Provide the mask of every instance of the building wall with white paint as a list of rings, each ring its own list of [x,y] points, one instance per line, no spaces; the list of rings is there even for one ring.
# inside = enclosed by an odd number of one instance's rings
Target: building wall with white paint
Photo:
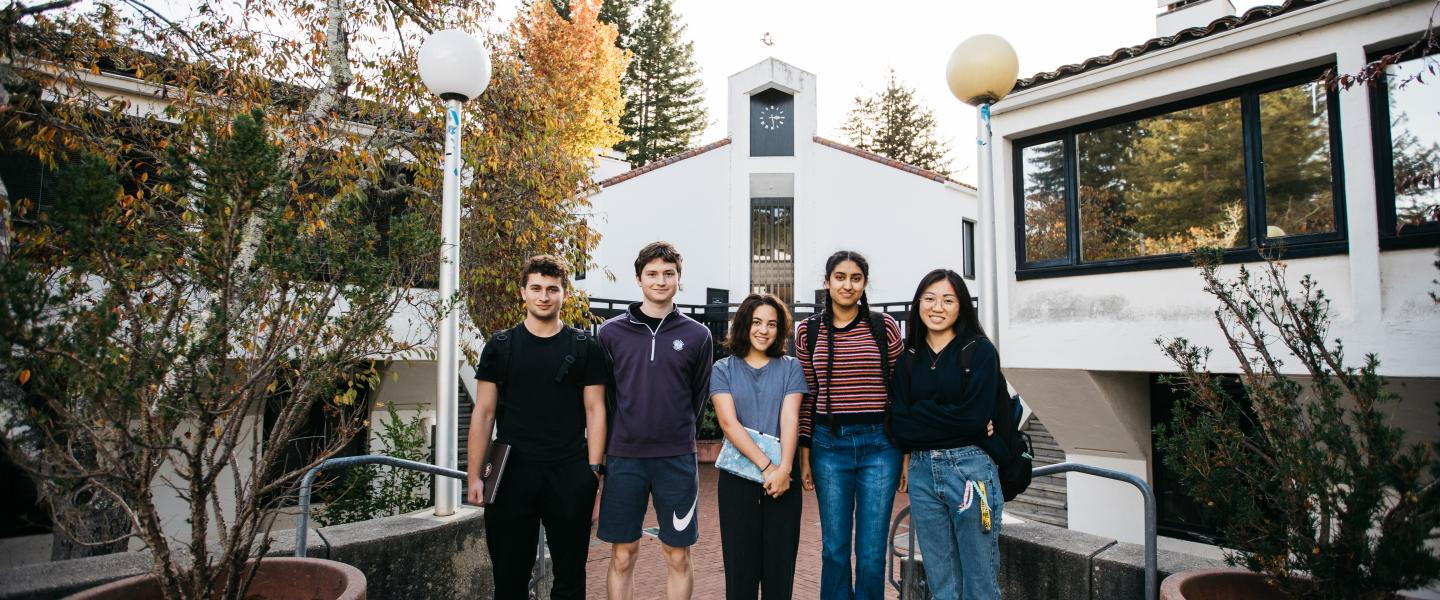
[[[1014,93],[993,107],[996,163],[1001,350],[1008,376],[1073,460],[1115,468],[1146,477],[1152,477],[1149,376],[1175,370],[1154,342],[1157,337],[1184,337],[1217,350],[1209,359],[1216,372],[1237,372],[1239,364],[1226,349],[1213,314],[1218,302],[1204,291],[1198,270],[1186,267],[1035,278],[1017,277],[1016,250],[1015,141],[1332,63],[1340,73],[1359,73],[1370,53],[1418,36],[1426,27],[1434,3],[1345,0],[1314,5],[1198,40],[1158,50]],[[1381,371],[1404,398],[1394,417],[1412,439],[1438,440],[1433,404],[1440,373],[1440,307],[1428,294],[1436,289],[1435,248],[1380,250],[1369,91],[1362,85],[1338,92],[1340,140],[1337,147],[1342,163],[1346,250],[1339,254],[1286,260],[1292,284],[1305,274],[1313,276],[1332,301],[1333,339],[1343,339],[1347,357],[1354,363],[1372,351],[1381,357]],[[1127,486],[1071,475],[1068,488],[1070,528],[1140,542],[1138,495]],[[1232,277],[1240,267],[1227,264],[1221,273]],[[1284,369],[1298,374],[1294,359]]]
[[[673,243],[686,259],[677,303],[705,304],[707,287],[728,290],[730,302],[736,302],[751,290],[751,198],[793,197],[794,302],[812,302],[823,281],[823,265],[829,254],[842,249],[860,251],[871,263],[870,302],[908,301],[919,278],[931,268],[946,267],[961,271],[963,256],[962,220],[976,218],[974,188],[815,137],[815,75],[771,58],[730,77],[729,142],[663,166],[642,168],[638,173],[604,183],[601,192],[593,196],[591,223],[602,235],[586,275],[576,286],[599,298],[639,300],[640,294],[634,279],[633,261],[639,248],[659,238]],[[750,156],[750,97],[772,88],[794,95],[793,156]]]

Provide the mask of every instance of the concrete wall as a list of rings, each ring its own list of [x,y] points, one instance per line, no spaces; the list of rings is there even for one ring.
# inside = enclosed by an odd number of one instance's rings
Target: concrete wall
[[[359,568],[367,577],[367,596],[370,600],[415,599],[490,598],[494,587],[489,575],[491,567],[485,546],[483,511],[463,507],[454,517],[435,518],[427,511],[313,530],[309,536],[307,556],[341,561]],[[149,572],[151,560],[148,554],[141,552],[126,553],[0,569],[0,600],[45,600],[59,598],[115,580]],[[293,530],[274,531],[270,556],[290,556],[293,552]]]
[[[1191,267],[1020,280],[1015,276],[1014,142],[1023,138],[1332,63],[1343,73],[1357,73],[1366,62],[1366,50],[1386,47],[1425,30],[1434,3],[1348,0],[1320,4],[1200,40],[1164,49],[1013,94],[993,108],[994,118],[1002,351],[1010,383],[1019,391],[1072,459],[1150,476],[1149,394],[1144,383],[1148,373],[1175,370],[1153,341],[1159,336],[1183,337],[1218,350],[1210,358],[1210,368],[1221,373],[1239,371],[1213,319],[1216,301],[1204,292],[1198,272]],[[1330,337],[1342,339],[1353,364],[1372,351],[1381,357],[1381,370],[1404,399],[1395,416],[1412,440],[1440,440],[1433,404],[1440,377],[1440,307],[1431,301],[1434,249],[1380,251],[1368,90],[1363,85],[1339,92],[1341,142],[1335,150],[1342,158],[1348,251],[1338,255],[1287,260],[1291,282],[1310,273],[1331,298],[1334,321]],[[1069,480],[1070,527],[1124,540],[1138,540],[1138,528],[1104,509],[1136,501],[1127,487],[1073,477]],[[1298,361],[1290,360],[1285,370],[1300,374]],[[1222,275],[1234,275],[1238,266],[1222,267]],[[1116,48],[1140,40],[1114,40]]]
[[[319,529],[309,537],[309,556],[341,561],[358,567],[366,575],[370,600],[409,599],[489,598],[493,592],[481,510],[465,509],[455,517],[436,519],[423,512]],[[1140,598],[1144,580],[1142,547],[1107,538],[1034,523],[1006,524],[1001,533],[1001,581],[1003,597],[1057,599]],[[0,600],[49,600],[115,580],[145,572],[149,567],[149,556],[136,552],[0,570]],[[1186,569],[1222,566],[1220,562],[1162,550],[1158,555],[1160,577]],[[275,532],[271,555],[289,555],[293,550],[293,532]],[[696,570],[717,569],[720,565],[696,565]]]

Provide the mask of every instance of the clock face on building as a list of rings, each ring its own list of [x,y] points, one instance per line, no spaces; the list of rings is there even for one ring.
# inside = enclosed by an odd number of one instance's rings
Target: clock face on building
[[[775,130],[784,125],[785,120],[785,116],[783,112],[780,108],[773,105],[767,105],[762,110],[759,119],[759,125],[763,128],[769,130]]]
[[[796,125],[794,107],[795,101],[792,95],[775,88],[770,88],[752,95],[749,100],[750,136],[750,156],[793,156]]]

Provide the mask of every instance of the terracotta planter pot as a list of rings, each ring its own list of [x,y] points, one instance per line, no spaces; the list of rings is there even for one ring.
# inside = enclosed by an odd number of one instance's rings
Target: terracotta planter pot
[[[1201,569],[1185,571],[1171,575],[1164,580],[1161,586],[1160,595],[1161,600],[1240,600],[1285,599],[1289,596],[1268,584],[1264,575],[1241,569]]]
[[[697,461],[700,463],[714,463],[720,453],[722,446],[722,441],[718,440],[697,440]]]
[[[259,570],[247,591],[246,598],[258,600],[366,600],[366,578],[360,570],[348,564],[316,558],[268,557],[259,562]],[[155,576],[148,574],[120,580],[70,596],[68,600],[161,600],[163,596]]]

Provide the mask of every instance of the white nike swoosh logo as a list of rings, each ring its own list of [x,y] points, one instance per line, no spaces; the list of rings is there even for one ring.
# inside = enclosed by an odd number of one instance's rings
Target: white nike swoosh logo
[[[685,516],[682,518],[677,515],[672,514],[672,523],[674,530],[678,532],[686,530],[693,519],[696,506],[698,503],[698,496]]]

